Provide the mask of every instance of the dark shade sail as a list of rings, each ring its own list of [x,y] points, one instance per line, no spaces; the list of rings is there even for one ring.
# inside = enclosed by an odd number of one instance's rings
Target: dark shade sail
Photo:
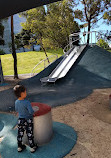
[[[26,10],[41,6],[47,4],[59,1],[60,0],[0,0],[0,19],[2,19],[8,17],[17,13],[22,12]]]

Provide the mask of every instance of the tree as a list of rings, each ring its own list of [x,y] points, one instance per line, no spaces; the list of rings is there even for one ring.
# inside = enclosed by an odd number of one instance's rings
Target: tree
[[[14,31],[13,18],[13,14],[11,17],[11,32],[12,46],[12,54],[14,61],[14,79],[18,79],[17,65],[17,59],[15,47],[14,36]]]
[[[103,17],[104,21],[109,25],[111,25],[111,4],[110,0],[104,0],[105,5],[107,9],[104,14]]]
[[[97,43],[97,45],[103,48],[104,49],[109,49],[109,46],[107,42],[104,41],[106,40],[100,39],[99,39]]]
[[[4,45],[3,35],[4,31],[4,27],[1,22],[0,20],[0,45]],[[2,83],[4,80],[2,66],[1,61],[1,57],[0,60],[0,82]]]
[[[111,31],[109,31],[107,30],[104,34],[104,40],[108,42],[109,44],[111,41]]]
[[[0,45],[4,45],[3,35],[4,31],[4,27],[1,22],[0,20]]]
[[[69,36],[70,34],[75,32],[79,32],[80,30],[78,23],[74,21],[73,8],[73,1],[69,1],[65,0],[63,1],[54,3],[47,6],[47,13],[45,25],[44,32],[44,43],[48,44],[47,45],[47,46],[51,46],[53,48],[64,48],[67,44],[69,41]]]
[[[22,23],[22,25],[23,29],[28,30],[32,30],[30,31],[34,34],[38,41],[38,45],[39,43],[40,45],[44,51],[48,61],[49,62],[47,54],[42,41],[43,40],[44,28],[45,22],[45,18],[46,14],[44,6],[40,6],[42,7],[32,9],[25,12],[25,15],[23,12],[23,16],[27,17],[26,18],[26,22],[24,23]]]
[[[25,46],[29,46],[30,42],[29,44],[29,41],[31,37],[30,32],[31,31],[22,29],[21,32],[15,35],[15,44],[17,49],[20,49],[22,46],[24,53],[25,51]]]
[[[111,9],[109,12],[105,12],[103,16],[103,18],[108,25],[111,25]]]
[[[4,81],[3,72],[2,68],[1,57],[0,60],[0,82],[3,83]]]
[[[102,31],[100,31],[100,32],[97,38],[98,38],[98,40],[97,44],[101,47],[105,49],[110,49],[109,46],[109,45],[111,42],[111,31],[108,31],[108,30],[104,32]]]
[[[26,21],[24,24],[22,24],[23,29],[27,29],[27,30],[31,29],[32,33],[36,35],[37,39],[37,43],[40,44],[44,51],[45,49],[45,47],[52,48],[64,48],[67,44],[69,39],[69,35],[74,32],[78,32],[80,30],[78,25],[77,22],[74,21],[73,8],[73,4],[74,4],[72,0],[65,0],[61,2],[57,2],[46,6],[47,9],[44,8],[44,6],[27,11],[27,14],[25,11]]]
[[[87,22],[88,26],[88,32],[90,32],[91,27],[98,22],[99,19],[103,18],[103,16],[105,12],[107,9],[107,1],[110,1],[108,0],[82,0],[81,2],[83,6],[83,9],[81,10],[75,10],[75,14],[77,18],[78,13],[79,14],[78,18],[83,21],[86,22]],[[88,34],[87,42],[89,45],[90,34]]]

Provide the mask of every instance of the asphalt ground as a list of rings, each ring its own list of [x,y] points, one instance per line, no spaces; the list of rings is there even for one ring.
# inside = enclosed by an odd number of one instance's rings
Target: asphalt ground
[[[52,107],[63,105],[70,103],[73,103],[88,96],[95,89],[110,88],[111,86],[111,57],[111,53],[97,46],[93,46],[95,47],[87,47],[77,60],[65,77],[58,80],[54,83],[43,84],[40,82],[40,78],[47,77],[58,64],[62,59],[63,57],[60,58],[41,72],[37,75],[31,78],[22,81],[22,82],[19,83],[22,84],[27,87],[27,100],[28,98],[30,102],[39,102],[47,104],[51,106]],[[7,111],[14,110],[14,103],[16,99],[13,93],[13,89],[11,88],[7,90],[5,90],[0,92],[0,110],[3,111]]]
[[[52,107],[57,106],[64,105],[66,104],[75,102],[86,97],[90,94],[92,93],[93,89],[106,88],[107,88],[111,87],[111,53],[97,46],[92,47],[94,48],[89,47],[85,49],[85,50],[70,70],[64,78],[58,80],[54,83],[51,83],[43,84],[40,82],[40,78],[48,76],[59,62],[60,62],[61,58],[57,60],[57,61],[47,68],[42,72],[36,76],[32,78],[22,81],[21,84],[25,85],[27,89],[28,93],[28,99],[32,102],[40,102],[48,104]]]

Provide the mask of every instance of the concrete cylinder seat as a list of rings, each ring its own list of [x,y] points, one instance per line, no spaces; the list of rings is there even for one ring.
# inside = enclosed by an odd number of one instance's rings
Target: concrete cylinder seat
[[[51,111],[51,107],[47,105],[42,103],[37,103],[33,102],[31,103],[33,110],[34,108],[35,113],[34,114],[34,138],[35,142],[39,145],[45,144],[45,143],[49,142],[53,134],[52,121]]]

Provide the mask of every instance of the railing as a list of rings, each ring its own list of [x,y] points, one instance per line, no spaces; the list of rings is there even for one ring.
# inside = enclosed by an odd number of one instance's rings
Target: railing
[[[79,38],[77,39],[71,43],[69,43],[69,44],[65,46],[63,50],[64,54],[73,47],[73,43],[79,40],[81,40],[81,38]]]
[[[99,40],[102,35],[103,34],[97,31],[92,31],[88,32],[84,31],[86,32],[81,32],[80,35],[82,35],[82,39],[84,42],[84,44],[87,44],[87,37],[89,34],[89,45],[91,45],[91,47],[95,44],[96,45],[98,41],[98,38]]]
[[[105,35],[97,31],[92,31],[88,32],[84,31],[85,32],[80,32],[71,34],[70,36],[75,36],[80,37],[75,40],[71,42],[70,41],[68,45],[66,45],[66,46],[63,50],[64,54],[73,47],[74,47],[74,43],[79,40],[80,42],[80,44],[87,44],[87,36],[90,35],[89,46],[90,44],[92,48],[92,46],[97,44],[97,41],[99,41],[99,39],[103,36]]]
[[[31,76],[37,75],[40,71],[44,70],[46,67],[49,66],[51,63],[53,63],[55,60],[58,59],[58,56],[55,54],[55,55],[52,55],[47,58],[41,61],[32,69]],[[48,61],[49,60],[49,62]],[[50,63],[49,63],[50,62]]]

